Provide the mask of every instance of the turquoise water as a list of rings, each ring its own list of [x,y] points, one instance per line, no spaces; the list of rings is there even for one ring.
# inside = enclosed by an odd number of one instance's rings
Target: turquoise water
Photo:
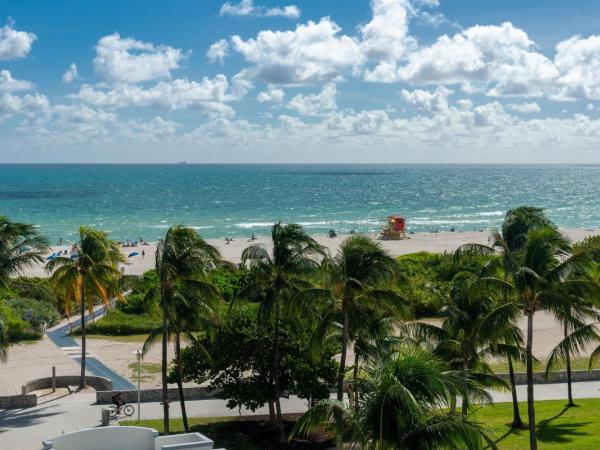
[[[0,213],[17,220],[36,224],[54,243],[58,238],[73,239],[79,226],[83,224],[109,231],[114,238],[123,240],[140,236],[148,240],[159,239],[170,225],[179,223],[196,227],[204,237],[245,236],[267,234],[272,223],[277,220],[301,223],[311,234],[322,234],[333,228],[339,232],[379,230],[383,217],[397,212],[407,217],[409,229],[415,231],[488,229],[499,224],[506,210],[522,204],[531,204],[547,208],[547,215],[560,226],[586,228],[600,226],[600,166],[370,165],[0,165]]]

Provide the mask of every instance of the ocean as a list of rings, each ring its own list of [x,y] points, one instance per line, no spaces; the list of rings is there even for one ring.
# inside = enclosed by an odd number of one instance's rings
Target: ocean
[[[560,227],[587,228],[600,226],[600,166],[568,165],[527,166],[521,165],[180,165],[0,165],[0,214],[15,220],[34,224],[53,242],[75,240],[79,225],[87,225],[107,231],[117,240],[137,240],[140,236],[149,241],[160,239],[172,224],[183,224],[194,227],[206,238],[235,237],[268,234],[270,226],[276,221],[300,223],[310,234],[325,234],[330,228],[342,233],[351,231],[372,232],[379,230],[385,217],[393,213],[406,216],[409,231],[485,230],[500,225],[506,210],[524,204],[546,208],[547,215]]]

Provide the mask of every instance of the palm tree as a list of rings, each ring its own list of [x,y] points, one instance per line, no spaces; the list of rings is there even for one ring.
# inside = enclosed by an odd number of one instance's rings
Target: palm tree
[[[310,300],[311,306],[322,305],[322,318],[316,330],[313,341],[320,342],[333,330],[339,329],[341,333],[340,339],[341,351],[337,385],[337,401],[343,401],[344,381],[346,370],[347,348],[351,343],[355,344],[368,331],[371,324],[376,324],[384,317],[408,318],[409,314],[406,300],[393,287],[398,278],[396,261],[382,248],[380,244],[365,236],[356,235],[348,238],[342,243],[336,255],[331,259],[326,259],[323,264],[325,278],[323,286],[304,290],[301,295],[303,302]],[[359,358],[360,348],[355,345],[355,358]],[[358,369],[358,359],[355,359],[355,375]]]
[[[34,226],[27,224],[13,222],[4,216],[0,216],[0,288],[7,288],[11,277],[20,274],[22,270],[36,263],[44,262],[43,253],[47,248],[47,242],[45,238],[40,235]],[[0,309],[0,361],[5,361],[8,356],[8,348],[9,342],[7,325]]]
[[[2,309],[0,309],[0,362],[5,362],[8,357],[8,351],[9,341],[8,328],[5,320],[4,313]]]
[[[600,341],[600,336],[597,331],[596,324],[589,321],[600,321],[600,315],[595,307],[600,289],[598,285],[587,281],[582,285],[577,282],[573,284],[567,284],[567,292],[563,292],[566,302],[550,305],[551,311],[556,319],[563,327],[563,339],[551,352],[548,358],[545,373],[548,378],[549,372],[563,365],[567,372],[567,407],[575,406],[572,393],[572,379],[571,356],[594,342]]]
[[[40,263],[44,261],[43,253],[47,250],[48,246],[47,240],[39,234],[36,228],[32,225],[21,223],[13,222],[4,216],[0,216],[0,287],[6,287],[10,277],[17,275],[24,269],[36,263]]]
[[[492,242],[489,246],[477,244],[467,244],[460,247],[455,253],[455,257],[459,258],[463,253],[475,253],[487,255],[500,255],[504,279],[507,283],[514,258],[518,258],[526,242],[528,232],[531,230],[555,226],[545,215],[543,209],[526,205],[507,211],[501,228],[501,232],[493,231],[491,237]],[[497,345],[495,348],[506,357],[508,364],[513,407],[513,421],[511,427],[518,429],[524,426],[520,415],[513,363],[514,358],[521,359],[523,352],[510,346]],[[504,303],[509,303],[508,290],[502,289]]]
[[[174,343],[175,359],[175,378],[178,390],[185,433],[189,431],[183,386],[183,367],[181,355],[181,345],[182,339],[192,343],[203,352],[206,358],[210,358],[208,352],[196,338],[193,331],[200,330],[205,332],[213,328],[221,322],[215,309],[220,298],[214,287],[209,283],[201,279],[196,279],[192,282],[183,281],[178,284],[178,292],[173,297],[173,302],[168,305],[169,325],[169,334],[166,338]],[[164,335],[162,326],[152,332],[145,341],[142,350],[142,356],[145,356],[150,349]],[[149,305],[150,309],[159,308],[160,304],[155,301],[153,305]]]
[[[506,303],[499,301],[489,294],[486,286],[478,280],[465,279],[456,281],[439,312],[443,322],[440,328],[422,323],[411,324],[419,337],[429,338],[435,345],[434,353],[456,370],[462,372],[464,378],[468,381],[469,377],[477,377],[480,383],[489,387],[504,387],[505,383],[495,376],[487,361],[490,357],[500,353],[499,347],[506,353],[510,347],[517,352],[522,333],[514,323],[514,318],[518,312],[518,307],[513,303]],[[462,414],[467,416],[470,400],[482,400],[470,395],[467,388],[467,395],[462,396]],[[455,407],[451,402],[451,411]]]
[[[155,335],[161,337],[162,345],[161,377],[162,383],[163,411],[163,418],[164,432],[169,433],[169,407],[167,374],[168,366],[167,350],[170,333],[180,334],[184,329],[171,325],[170,321],[177,305],[201,304],[207,306],[204,302],[214,294],[214,289],[201,278],[222,261],[218,250],[203,240],[194,229],[182,226],[172,226],[167,232],[165,238],[158,243],[155,259],[155,267],[159,280],[159,285],[147,292],[145,302],[150,305],[157,305],[162,314],[162,324],[161,331]]]
[[[259,298],[260,302],[259,315],[260,322],[270,326],[273,334],[272,363],[270,382],[272,389],[272,401],[275,405],[276,414],[280,435],[280,440],[285,440],[281,412],[279,381],[280,353],[280,323],[286,308],[290,307],[290,300],[302,289],[306,287],[303,277],[317,269],[318,265],[317,258],[324,256],[324,250],[316,241],[306,234],[300,225],[275,223],[272,228],[271,233],[273,245],[271,254],[263,247],[259,245],[251,245],[242,252],[242,265],[250,269],[250,279],[248,284],[241,294],[253,298]]]
[[[528,422],[530,438],[530,446],[532,450],[537,449],[533,384],[533,357],[532,353],[533,337],[533,321],[535,312],[541,308],[557,309],[561,305],[566,304],[573,299],[564,293],[571,288],[584,289],[591,284],[588,280],[568,280],[569,275],[575,271],[580,270],[585,266],[588,257],[583,253],[571,254],[571,247],[567,239],[554,228],[548,227],[529,231],[521,254],[518,258],[514,253],[509,251],[507,245],[500,236],[496,236],[496,242],[511,258],[509,281],[502,280],[490,277],[485,281],[500,288],[514,292],[527,319],[526,356],[527,384]]]
[[[342,402],[335,400],[325,400],[313,407],[301,417],[294,427],[291,437],[306,437],[317,431],[334,432],[353,448],[389,450],[413,448],[441,449],[450,448],[481,449],[484,441],[491,448],[497,448],[481,426],[463,416],[449,415],[444,411],[451,397],[465,394],[465,383],[461,373],[452,371],[446,364],[424,349],[414,346],[403,346],[389,355],[383,352],[382,357],[372,360],[363,370],[365,374],[360,381],[362,395],[358,409],[349,408]],[[472,392],[478,391],[484,397],[486,391],[474,380],[468,379],[468,389]]]
[[[53,272],[50,281],[53,286],[65,295],[65,309],[68,313],[71,301],[78,301],[81,317],[81,345],[82,349],[81,364],[80,388],[85,388],[86,384],[85,374],[86,364],[86,309],[93,313],[94,300],[98,299],[106,304],[110,302],[112,287],[121,275],[117,267],[118,263],[126,261],[117,243],[109,238],[106,232],[80,226],[79,234],[80,240],[77,253],[70,258],[65,256],[56,257],[47,263],[46,268],[49,272]]]

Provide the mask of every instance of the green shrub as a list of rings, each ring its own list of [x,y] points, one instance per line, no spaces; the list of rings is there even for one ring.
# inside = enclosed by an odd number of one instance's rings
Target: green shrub
[[[401,273],[407,277],[408,284],[404,289],[406,295],[412,300],[417,316],[429,316],[437,314],[443,298],[447,295],[453,281],[477,274],[490,259],[490,257],[480,256],[466,256],[456,260],[452,253],[438,253],[421,252],[401,256],[397,258]]]
[[[143,314],[147,312],[144,305],[144,300],[145,294],[141,293],[133,293],[127,296],[125,301],[119,301],[116,305],[116,309],[126,314],[132,314],[139,315]]]
[[[2,316],[8,331],[8,337],[11,342],[17,342],[23,340],[41,339],[42,334],[38,331],[31,328],[31,324],[22,318],[10,307],[4,303],[0,303],[0,315]]]
[[[18,317],[28,322],[34,327],[36,327],[44,322],[50,327],[56,324],[60,320],[60,316],[54,305],[48,302],[33,299],[19,298],[13,298],[5,302],[7,306],[13,310]]]
[[[161,326],[161,319],[147,314],[135,315],[137,314],[127,314],[117,309],[110,311],[103,317],[95,322],[90,322],[87,327],[87,334],[94,334],[120,336],[140,334],[146,334]]]

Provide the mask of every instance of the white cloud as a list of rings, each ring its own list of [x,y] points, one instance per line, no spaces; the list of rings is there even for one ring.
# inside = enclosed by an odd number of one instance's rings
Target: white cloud
[[[552,62],[542,54],[535,51],[535,45],[523,30],[516,28],[511,23],[505,23],[500,26],[473,26],[451,37],[445,35],[438,38],[434,44],[424,47],[408,55],[406,64],[399,67],[392,63],[377,68],[365,78],[369,81],[383,81],[388,82],[407,81],[417,85],[440,84],[450,85],[461,84],[466,92],[482,91],[491,96],[522,97],[544,96],[552,86],[558,76],[558,71]]]
[[[270,103],[281,104],[285,96],[285,92],[283,90],[272,85],[269,85],[266,90],[259,93],[256,98],[259,103]]]
[[[287,108],[294,110],[302,115],[309,116],[317,116],[336,109],[337,105],[336,106],[337,89],[335,83],[328,83],[322,87],[321,93],[305,95],[299,94],[293,97],[287,104]]]
[[[239,36],[233,36],[232,41],[234,49],[253,65],[249,70],[250,76],[276,84],[304,84],[325,82],[337,77],[346,70],[358,67],[364,63],[364,56],[356,39],[344,35],[339,36],[341,28],[329,18],[325,17],[318,22],[309,21],[305,24],[299,24],[293,31],[274,31],[268,30],[260,31],[256,38],[244,40]]]
[[[403,57],[407,51],[415,45],[414,39],[408,35],[408,24],[411,7],[408,0],[371,0],[372,20],[360,28],[361,40],[361,48],[368,59],[378,61],[396,61]]]
[[[12,92],[24,90],[30,90],[32,87],[32,83],[28,81],[23,80],[19,80],[12,77],[11,72],[7,70],[0,70],[0,92]]]
[[[238,4],[227,2],[222,5],[220,12],[221,15],[243,16],[284,17],[291,19],[296,19],[300,17],[301,13],[300,9],[295,5],[280,7],[267,8],[263,6],[256,6],[253,4],[253,0],[241,0]]]
[[[13,28],[13,25],[10,21],[8,24],[0,28],[0,60],[10,60],[25,57],[30,51],[33,43],[37,38],[35,34],[23,31],[18,31]]]
[[[413,91],[409,91],[404,89],[400,92],[400,95],[404,101],[414,106],[421,111],[432,112],[440,112],[448,109],[448,97],[454,92],[448,89],[443,86],[439,86],[436,90],[432,92],[418,89]]]
[[[23,96],[14,95],[7,92],[0,96],[0,119],[6,119],[15,115],[24,115],[29,118],[33,119],[39,116],[47,116],[50,112],[50,104],[46,96],[38,93],[32,94],[27,94]]]
[[[530,102],[526,103],[520,103],[518,104],[514,103],[510,103],[506,105],[508,109],[525,114],[536,113],[541,111],[540,106],[535,102]]]
[[[594,104],[590,103],[589,102],[586,106],[586,110],[589,111],[593,111],[594,109]]]
[[[556,97],[560,99],[579,99],[583,98],[594,99],[600,99],[600,36],[591,36],[587,38],[582,38],[578,35],[559,43],[556,47],[556,55],[554,61],[557,68],[560,72],[560,77],[558,83],[561,88],[560,92]]]
[[[69,67],[64,73],[62,77],[62,82],[65,84],[69,84],[73,82],[78,76],[78,71],[77,67],[75,63],[72,63]]]
[[[247,93],[248,82],[241,77],[235,77],[230,84],[226,77],[221,74],[211,79],[205,76],[200,82],[184,79],[179,79],[168,81],[160,81],[155,85],[146,89],[136,85],[121,84],[109,89],[101,89],[85,84],[72,98],[85,104],[97,107],[103,107],[122,108],[134,106],[150,106],[163,108],[169,110],[177,110],[195,107],[202,109],[208,114],[213,114],[231,116],[235,114],[232,108],[224,103],[239,99]]]
[[[230,47],[228,41],[224,39],[220,39],[220,40],[212,44],[209,48],[207,52],[207,56],[209,60],[209,62],[213,62],[218,61],[223,64],[225,58],[229,55],[230,51]]]
[[[118,32],[101,38],[96,46],[96,56],[93,62],[97,73],[108,81],[118,83],[137,83],[162,78],[170,78],[172,70],[177,68],[184,57],[182,50],[163,45],[157,46],[151,43],[147,43],[130,38],[121,38]]]

